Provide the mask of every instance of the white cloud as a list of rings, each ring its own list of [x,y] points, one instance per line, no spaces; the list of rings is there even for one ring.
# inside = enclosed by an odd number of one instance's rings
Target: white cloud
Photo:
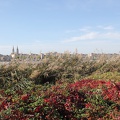
[[[64,43],[79,41],[84,40],[84,41],[87,40],[92,40],[90,41],[94,40],[98,41],[98,40],[102,41],[100,40],[104,41],[113,40],[119,40],[120,38],[120,32],[115,29],[112,25],[102,26],[104,25],[101,25],[93,27],[89,26],[86,26],[76,30],[68,31],[70,32],[74,32],[73,37],[71,37],[62,41]],[[82,34],[79,36],[78,35],[77,37],[78,33]]]
[[[70,33],[83,32],[89,32],[91,28],[90,26],[84,26],[86,27],[78,28],[79,29],[66,30],[65,33]]]
[[[95,40],[119,40],[120,38],[120,32],[108,32],[104,33],[100,32],[91,32],[87,33],[77,37],[72,37],[63,41],[64,43],[67,42],[74,42],[82,40],[92,40],[90,41]]]
[[[120,39],[120,32],[108,32],[100,35],[102,36],[101,37],[108,39]]]
[[[108,30],[112,30],[115,29],[111,26],[107,26],[102,29]]]
[[[104,30],[113,30],[114,28],[114,27],[110,25],[108,26],[103,26],[100,25],[96,27]]]
[[[65,42],[73,42],[81,40],[90,40],[96,38],[98,34],[97,32],[89,32],[89,33],[82,35],[78,37],[73,37],[69,39],[62,41]]]

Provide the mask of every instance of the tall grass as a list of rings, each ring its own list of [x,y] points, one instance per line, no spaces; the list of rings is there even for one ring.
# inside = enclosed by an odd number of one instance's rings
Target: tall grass
[[[26,87],[27,83],[38,84],[50,83],[54,84],[59,80],[70,81],[74,82],[81,79],[85,78],[100,79],[108,79],[118,81],[120,81],[120,56],[113,57],[110,59],[109,60],[106,56],[102,55],[97,59],[96,60],[92,60],[88,57],[83,57],[79,54],[75,54],[65,53],[66,54],[58,55],[59,56],[50,55],[49,57],[45,57],[43,60],[38,63],[34,64],[30,63],[19,63],[19,61],[15,63],[12,62],[8,65],[2,65],[0,68],[0,83],[1,81],[0,87],[3,88],[9,88],[13,86],[17,89],[18,88],[22,88]]]

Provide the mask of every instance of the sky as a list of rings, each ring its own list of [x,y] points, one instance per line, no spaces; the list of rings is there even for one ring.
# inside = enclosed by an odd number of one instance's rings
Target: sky
[[[72,53],[77,49],[78,53],[87,53],[87,54],[95,52],[104,53],[120,53],[120,0],[0,0],[0,54],[11,54],[14,45],[15,51],[18,45],[20,53],[35,53],[39,54],[40,52],[44,53],[49,52],[61,52],[68,51]]]

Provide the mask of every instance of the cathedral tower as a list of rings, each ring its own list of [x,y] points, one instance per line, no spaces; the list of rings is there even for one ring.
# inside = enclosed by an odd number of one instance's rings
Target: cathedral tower
[[[13,55],[15,53],[14,49],[14,45],[13,47],[12,52]]]
[[[17,47],[16,54],[19,55],[19,50],[17,45]]]
[[[16,51],[14,49],[14,45],[12,50],[11,57],[14,58],[15,58],[19,56],[19,52],[18,45]]]

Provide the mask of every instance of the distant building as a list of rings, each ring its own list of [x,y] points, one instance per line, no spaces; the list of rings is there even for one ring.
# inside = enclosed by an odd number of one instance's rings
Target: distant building
[[[7,55],[1,55],[0,53],[0,62],[7,62],[11,61],[11,56]]]
[[[16,52],[13,45],[12,51],[10,55],[13,61],[14,60],[15,60],[27,62],[37,62],[42,61],[40,60],[44,58],[44,54],[43,53],[37,54],[32,53],[28,54],[24,54],[19,52],[19,49],[17,45]]]
[[[17,45],[17,50],[16,54],[19,55],[19,50]]]
[[[11,52],[11,57],[14,58],[19,55],[19,51],[18,46],[15,53],[14,47],[13,45],[12,54]]]

